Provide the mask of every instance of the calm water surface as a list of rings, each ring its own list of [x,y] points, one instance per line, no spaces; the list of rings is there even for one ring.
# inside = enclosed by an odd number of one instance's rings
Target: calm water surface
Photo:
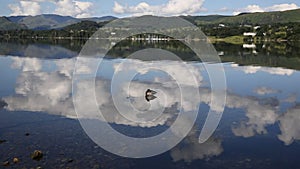
[[[213,63],[203,63],[196,59],[191,52],[175,43],[149,43],[125,42],[114,48],[103,61],[100,67],[95,81],[96,87],[96,95],[99,107],[112,127],[125,135],[136,137],[148,137],[156,135],[166,130],[176,118],[180,106],[188,108],[188,103],[180,103],[180,96],[178,86],[172,77],[163,72],[155,70],[144,73],[140,73],[135,76],[129,90],[135,93],[133,98],[128,98],[135,107],[141,110],[149,105],[138,93],[143,93],[145,88],[156,88],[164,91],[168,100],[165,104],[165,112],[154,122],[150,122],[142,125],[123,118],[114,107],[111,96],[118,93],[111,93],[110,88],[112,76],[116,73],[117,66],[122,62],[126,62],[129,67],[138,69],[149,64],[153,64],[163,67],[170,67],[184,76],[181,62],[169,60],[149,61],[125,58],[129,54],[142,48],[159,46],[181,56],[184,63],[201,75],[198,79],[199,83],[200,99],[196,101],[200,106],[196,123],[188,135],[176,146],[169,151],[157,156],[141,159],[124,158],[112,154],[99,147],[86,135],[79,122],[74,107],[72,97],[72,81],[73,71],[77,56],[84,42],[70,41],[64,41],[52,43],[32,42],[16,42],[2,41],[0,45],[0,100],[0,162],[10,161],[10,168],[35,168],[39,166],[44,168],[170,168],[275,168],[299,169],[300,143],[300,92],[299,88],[300,80],[300,55],[298,45],[278,44],[258,44],[254,47],[249,45],[214,44],[222,60],[226,75],[227,87],[227,98],[225,110],[221,121],[217,129],[211,138],[203,144],[198,143],[198,138],[209,109],[210,91],[210,82],[204,66],[213,66]],[[29,155],[35,150],[41,150],[44,154],[43,158],[39,161],[32,160]],[[154,105],[161,103],[160,97],[150,102]],[[15,157],[19,158],[20,162],[15,164],[11,161]],[[87,101],[83,93],[82,104],[85,105]],[[193,97],[193,93],[189,93],[189,97]]]

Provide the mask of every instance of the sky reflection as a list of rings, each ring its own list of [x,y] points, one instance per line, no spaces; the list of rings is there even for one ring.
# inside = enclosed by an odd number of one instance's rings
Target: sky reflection
[[[279,125],[279,130],[276,135],[285,145],[289,145],[300,138],[298,123],[300,117],[298,104],[299,100],[298,92],[297,88],[289,88],[289,90],[285,90],[290,84],[274,88],[274,81],[281,81],[282,77],[289,76],[290,81],[299,81],[299,72],[287,69],[279,68],[269,68],[245,66],[238,66],[234,64],[224,64],[228,82],[235,77],[237,71],[240,77],[247,79],[251,79],[256,76],[261,76],[256,71],[263,71],[265,78],[273,78],[274,80],[269,82],[265,80],[263,85],[256,82],[251,82],[249,92],[243,93],[239,91],[235,92],[235,87],[229,84],[226,106],[228,109],[224,113],[229,114],[231,109],[241,109],[244,113],[244,117],[236,119],[222,119],[237,122],[231,125],[232,132],[235,136],[247,138],[262,134],[268,134],[268,127],[274,125]],[[15,94],[1,98],[8,104],[5,108],[10,111],[15,111],[22,110],[36,112],[45,112],[50,114],[59,115],[71,118],[85,118],[92,119],[95,117],[77,117],[72,103],[71,88],[72,68],[75,63],[75,59],[42,60],[34,58],[9,57],[12,62],[11,68],[20,70],[16,80]],[[112,103],[112,99],[109,88],[111,81],[105,77],[98,76],[96,81],[97,99],[99,107],[102,111],[106,120],[111,123],[139,127],[145,127],[150,128],[164,125],[169,126],[176,119],[179,104],[187,111],[191,110],[191,104],[209,104],[210,100],[210,90],[201,84],[207,83],[207,78],[205,75],[198,80],[200,86],[198,86],[201,95],[199,100],[197,100],[193,103],[180,103],[179,94],[176,89],[178,86],[167,76],[159,78],[152,83],[136,80],[131,85],[134,90],[128,91],[122,88],[122,92],[128,92],[137,107],[143,107],[148,104],[145,100],[139,99],[145,90],[149,85],[153,88],[159,88],[163,90],[166,98],[163,105],[158,105],[161,103],[159,99],[153,105],[153,110],[157,109],[164,105],[165,111],[159,117],[147,123],[138,123],[128,120],[118,113]],[[174,160],[183,159],[188,161],[187,157],[178,157],[178,151],[187,151],[185,150],[175,150],[172,153]],[[131,63],[133,68],[137,65],[148,64],[134,59]],[[119,61],[117,60],[105,60],[111,65],[111,69],[115,69],[114,65]],[[204,71],[199,64],[193,64],[194,71]],[[88,104],[88,97],[83,94],[81,104]],[[169,61],[167,66],[176,67],[178,63]],[[199,154],[189,158],[199,158],[204,156]],[[189,138],[191,142],[190,146],[194,145],[193,138]],[[220,146],[220,142],[218,140],[215,145]],[[220,154],[219,150],[212,154]],[[191,98],[194,93],[189,93]],[[180,66],[176,69],[180,72]],[[161,62],[163,66],[167,63]]]

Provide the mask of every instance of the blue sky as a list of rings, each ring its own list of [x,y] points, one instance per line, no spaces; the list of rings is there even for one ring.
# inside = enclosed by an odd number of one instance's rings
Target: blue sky
[[[127,16],[133,16],[149,14],[154,15],[168,16],[179,15],[205,15],[214,14],[233,15],[243,12],[280,11],[300,8],[300,4],[299,0],[244,0],[1,0],[0,15],[4,16],[17,15],[35,15],[47,13],[73,16],[78,18],[83,17],[99,16],[112,15],[120,17]]]

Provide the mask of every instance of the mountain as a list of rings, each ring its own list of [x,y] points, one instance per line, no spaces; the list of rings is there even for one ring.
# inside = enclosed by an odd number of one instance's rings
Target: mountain
[[[24,29],[28,28],[24,25],[15,23],[11,21],[6,17],[0,17],[0,30],[7,30]]]
[[[271,12],[248,13],[242,13],[238,15],[234,16],[213,15],[207,16],[189,16],[183,17],[190,21],[191,19],[195,24],[199,25],[210,24],[221,24],[219,23],[232,25],[249,24],[268,24],[281,23],[296,22],[300,22],[300,8],[295,10]]]
[[[300,22],[300,9],[295,9],[297,10],[292,10],[280,12],[273,12],[255,13],[245,14],[234,16],[228,17],[224,17],[217,20],[216,21],[220,23],[237,24],[266,24],[281,23],[296,22]]]
[[[27,26],[28,29],[38,30],[57,29],[64,27],[68,25],[76,23],[81,21],[79,19],[68,16],[64,16],[49,14],[45,14],[41,15],[34,16],[16,17],[9,17],[10,21],[12,21],[19,24],[23,24]]]
[[[286,11],[278,12],[272,12],[250,13],[242,13],[238,15],[234,16],[215,15],[201,16],[180,16],[183,18],[197,25],[210,25],[223,24],[227,25],[256,24],[261,24],[259,25],[268,24],[281,23],[296,22],[300,22],[300,8],[295,10]],[[67,26],[79,23],[83,21],[90,21],[98,23],[101,23],[112,20],[117,19],[116,17],[110,16],[99,17],[83,18],[74,18],[70,16],[63,16],[51,14],[41,14],[43,15],[31,16],[21,16],[1,17],[0,22],[0,30],[19,29],[24,29],[26,28],[34,30],[43,30],[58,29],[62,29]],[[172,22],[168,24],[173,24]]]
[[[89,21],[98,22],[102,22],[109,21],[117,19],[117,17],[111,16],[105,16],[101,17],[97,17],[85,18],[80,19],[83,21]]]
[[[7,18],[9,19],[9,20],[15,23],[20,22],[18,21],[24,18],[28,16],[11,16]]]
[[[194,24],[210,24],[214,22],[217,22],[217,20],[228,17],[229,17],[231,16],[217,15],[208,15],[206,16],[180,16],[180,17],[189,21]]]
[[[28,29],[37,30],[45,30],[56,29],[60,29],[69,25],[75,24],[80,22],[83,21],[87,21],[102,22],[111,20],[116,19],[116,17],[110,16],[99,17],[85,18],[74,18],[70,16],[63,16],[52,14],[41,14],[43,15],[31,16],[14,16],[8,17],[9,20],[17,24],[21,24],[26,25]]]
[[[70,25],[67,26],[63,28],[63,29],[67,31],[75,30],[79,31],[77,30],[85,30],[87,31],[92,30],[96,31],[100,26],[97,22],[86,20],[85,21],[81,21],[81,22]]]

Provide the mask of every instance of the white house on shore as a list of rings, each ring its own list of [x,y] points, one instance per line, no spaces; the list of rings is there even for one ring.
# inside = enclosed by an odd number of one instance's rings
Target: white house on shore
[[[254,44],[243,44],[243,48],[255,49],[256,47],[256,45]]]
[[[243,35],[246,36],[252,36],[252,37],[256,36],[257,33],[253,32],[244,32]]]

